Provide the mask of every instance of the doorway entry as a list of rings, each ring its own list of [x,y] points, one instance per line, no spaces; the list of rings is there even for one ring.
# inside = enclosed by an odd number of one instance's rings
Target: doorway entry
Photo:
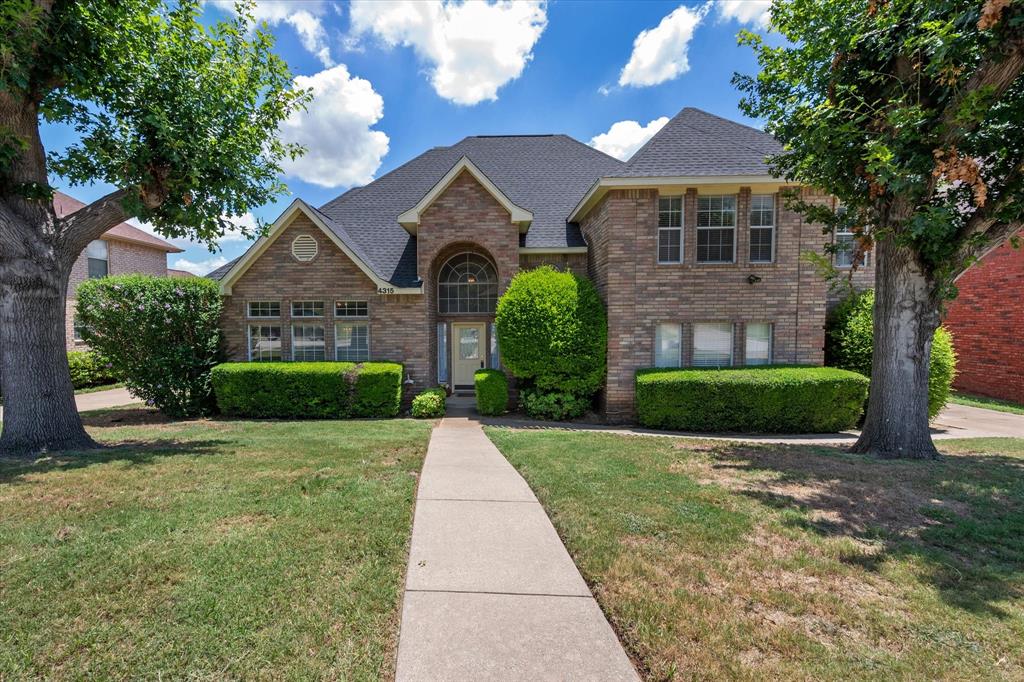
[[[474,375],[477,370],[486,367],[486,324],[482,322],[462,323],[452,323],[452,339],[451,360],[453,389],[457,391],[474,391]]]

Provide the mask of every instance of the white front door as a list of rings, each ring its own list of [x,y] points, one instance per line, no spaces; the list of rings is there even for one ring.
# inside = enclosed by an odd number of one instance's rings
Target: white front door
[[[452,328],[453,332],[452,355],[452,363],[453,385],[456,390],[474,389],[474,375],[477,370],[485,367],[486,358],[485,351],[485,333],[486,327],[484,323],[453,323]]]

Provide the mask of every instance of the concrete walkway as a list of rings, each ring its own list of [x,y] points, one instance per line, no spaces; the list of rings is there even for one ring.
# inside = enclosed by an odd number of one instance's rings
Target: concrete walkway
[[[545,513],[525,481],[489,441],[477,420],[449,416],[433,431],[419,485],[401,623],[396,680],[638,680],[636,672]]]
[[[79,412],[117,407],[142,402],[125,388],[118,388],[108,390],[79,394],[75,396],[76,405]],[[3,409],[0,405],[0,421],[3,421]]]
[[[831,434],[730,434],[669,431],[626,426],[622,427],[571,422],[550,422],[512,418],[483,418],[483,424],[533,430],[557,429],[573,431],[596,431],[621,435],[643,435],[682,438],[695,438],[718,441],[770,444],[854,444],[860,432],[854,430]],[[932,440],[990,437],[1009,437],[1024,438],[1024,415],[1020,415],[950,403],[936,418],[931,425]]]

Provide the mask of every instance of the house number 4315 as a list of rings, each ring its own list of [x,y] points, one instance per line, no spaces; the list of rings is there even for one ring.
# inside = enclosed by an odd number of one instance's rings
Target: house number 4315
[[[377,292],[378,295],[387,295],[396,293],[394,287],[378,287]]]

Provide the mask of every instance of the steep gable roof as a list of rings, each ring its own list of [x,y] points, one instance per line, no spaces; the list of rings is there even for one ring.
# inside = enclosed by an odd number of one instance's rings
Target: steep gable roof
[[[770,170],[765,160],[767,156],[782,152],[782,145],[767,133],[711,114],[698,109],[687,107],[682,110],[632,156],[619,172],[610,173],[608,177],[660,177],[768,175]]]
[[[160,250],[169,253],[180,253],[184,250],[168,242],[127,223],[118,223],[103,234],[101,239],[125,241]],[[60,191],[54,191],[53,203],[56,215],[61,218],[75,212],[86,205],[84,203]]]

